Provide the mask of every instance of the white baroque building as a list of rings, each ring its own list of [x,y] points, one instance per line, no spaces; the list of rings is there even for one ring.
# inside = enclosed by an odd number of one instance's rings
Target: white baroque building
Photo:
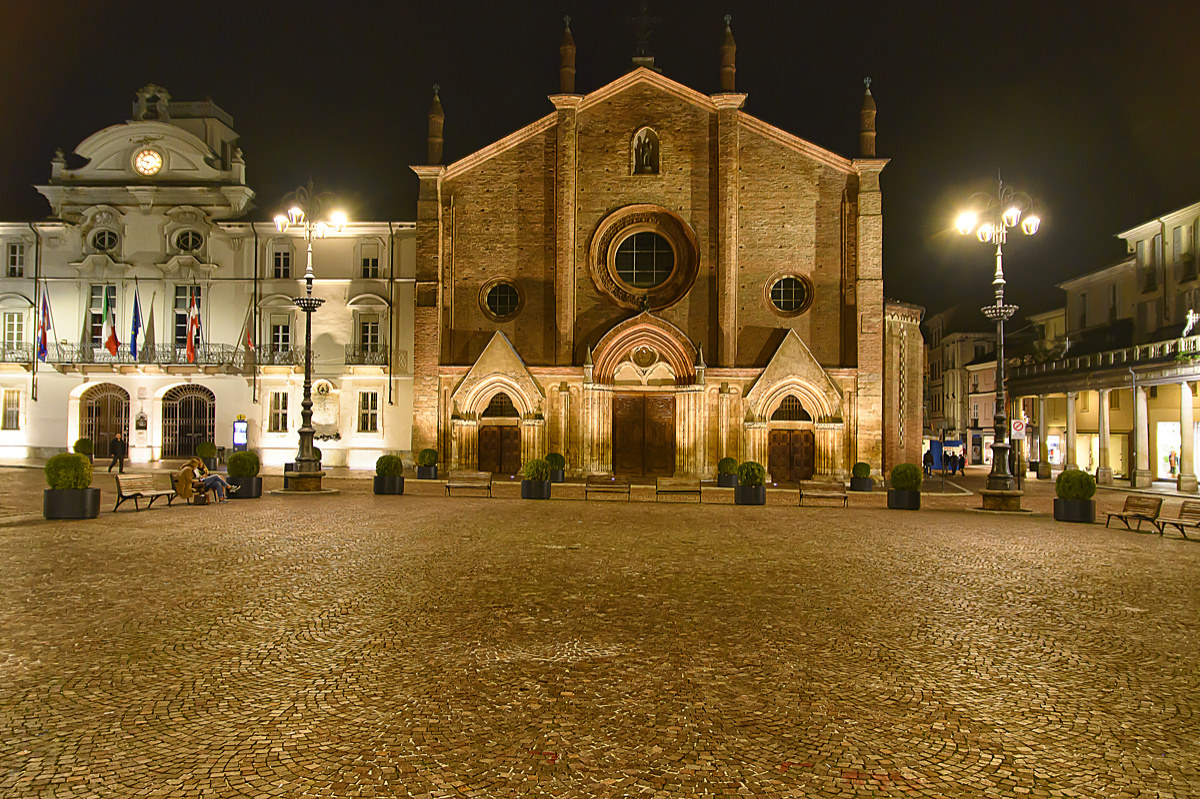
[[[295,230],[281,235],[271,223],[244,220],[255,205],[231,116],[212,102],[178,103],[153,84],[139,91],[132,119],[92,134],[75,149],[83,164],[72,168],[60,150],[52,160],[49,184],[37,187],[52,208],[49,221],[0,224],[0,251],[5,259],[0,288],[4,335],[0,366],[0,458],[40,457],[68,449],[79,436],[93,439],[99,461],[117,430],[127,433],[133,463],[191,456],[200,441],[231,449],[235,419],[248,422],[249,444],[270,466],[292,461],[297,449],[304,362],[304,317],[290,301],[302,293],[307,243]],[[337,234],[313,243],[315,294],[327,301],[312,317],[314,426],[325,464],[369,468],[382,452],[404,452],[411,448],[414,223],[354,221]],[[119,346],[114,354],[107,348],[106,308],[110,309]],[[189,310],[194,301],[200,322],[189,354]],[[49,318],[44,361],[39,357],[43,307]],[[283,198],[265,198],[265,211],[273,210]],[[141,331],[133,336],[136,303]]]

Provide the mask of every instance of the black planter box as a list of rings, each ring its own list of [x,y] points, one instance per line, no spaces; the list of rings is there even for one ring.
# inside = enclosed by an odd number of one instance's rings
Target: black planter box
[[[873,490],[874,484],[873,478],[869,477],[861,478],[855,477],[851,477],[850,482],[850,491],[868,492]]]
[[[543,481],[521,480],[521,499],[549,499],[551,496],[552,481]]]
[[[734,472],[729,474],[717,474],[717,483],[718,487],[738,488],[738,476]]]
[[[887,505],[889,509],[920,510],[920,505],[921,495],[920,491],[915,491],[899,489],[889,489],[887,493]]]
[[[63,489],[59,490],[49,489],[44,490],[43,516],[47,519],[84,519],[97,518],[100,512],[101,489],[89,487],[85,489]]]
[[[230,499],[254,499],[262,497],[262,478],[258,476],[253,477],[227,477],[228,481],[231,487],[238,487],[237,491],[232,491],[227,494]]]
[[[404,480],[403,476],[397,475],[375,475],[373,485],[374,494],[379,495],[402,495],[404,492]]]
[[[436,465],[432,466],[416,466],[417,479],[430,480],[437,479],[438,470]]]
[[[1036,475],[1038,471],[1039,465],[1039,460],[1030,460],[1028,463],[1028,469],[1029,473]]]
[[[213,457],[214,458],[201,458],[202,461],[207,469],[211,472],[216,471],[217,467],[217,458]]]
[[[765,505],[766,499],[766,486],[741,486],[739,485],[734,487],[734,496],[735,504],[740,505]]]
[[[1071,500],[1055,498],[1054,503],[1054,517],[1056,521],[1079,523],[1093,523],[1095,519],[1095,500]]]
[[[565,480],[565,469],[550,469],[550,483],[563,483]]]

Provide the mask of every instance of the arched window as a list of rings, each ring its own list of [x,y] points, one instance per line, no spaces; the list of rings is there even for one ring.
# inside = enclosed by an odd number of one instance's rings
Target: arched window
[[[799,399],[794,395],[787,395],[782,401],[779,407],[771,416],[771,421],[811,421],[811,416],[804,408]]]
[[[505,392],[500,392],[493,396],[488,406],[481,415],[484,418],[509,418],[518,417],[519,414],[510,397]]]
[[[636,175],[657,175],[660,171],[660,157],[659,138],[654,130],[647,127],[639,130],[635,135],[632,141],[631,151],[632,161],[632,173]]]
[[[80,398],[80,426],[81,436],[92,440],[94,448],[94,456],[98,458],[109,458],[109,443],[118,431],[128,436],[129,428],[129,393],[124,389],[112,383],[102,383],[87,389]]]

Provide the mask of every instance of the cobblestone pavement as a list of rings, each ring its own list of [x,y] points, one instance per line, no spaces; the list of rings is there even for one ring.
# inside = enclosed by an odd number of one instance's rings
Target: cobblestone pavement
[[[936,497],[919,513],[884,510],[880,494],[853,498],[850,509],[371,496],[368,481],[340,481],[338,497],[279,498],[112,514],[110,489],[100,520],[58,524],[20,516],[38,511],[41,473],[6,469],[0,476],[0,717],[0,797],[223,797],[398,796],[437,797],[1116,797],[1200,796],[1200,543],[1047,519],[1044,486],[1032,516],[991,516],[968,510],[979,499]]]

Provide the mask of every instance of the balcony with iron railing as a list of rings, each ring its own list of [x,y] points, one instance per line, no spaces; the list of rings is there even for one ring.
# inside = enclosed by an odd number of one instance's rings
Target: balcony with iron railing
[[[346,344],[345,349],[345,364],[350,365],[387,365],[389,358],[389,347],[385,344],[374,344],[370,345],[354,344]]]
[[[136,358],[131,355],[127,346],[120,347],[115,355],[102,346],[83,345],[59,342],[48,346],[45,362],[58,365],[134,365],[141,364],[205,366],[218,365],[230,366],[237,369],[246,368],[247,362],[245,350],[238,346],[227,344],[202,344],[194,348],[194,359],[189,361],[186,348],[168,344],[145,346],[141,347]],[[35,357],[35,347],[31,344],[7,345],[0,349],[0,363],[31,363]]]
[[[1060,373],[1085,372],[1110,368],[1133,367],[1173,361],[1200,363],[1200,334],[1136,345],[1124,348],[1060,358],[1037,363],[1016,365],[1009,372],[1013,380]]]

